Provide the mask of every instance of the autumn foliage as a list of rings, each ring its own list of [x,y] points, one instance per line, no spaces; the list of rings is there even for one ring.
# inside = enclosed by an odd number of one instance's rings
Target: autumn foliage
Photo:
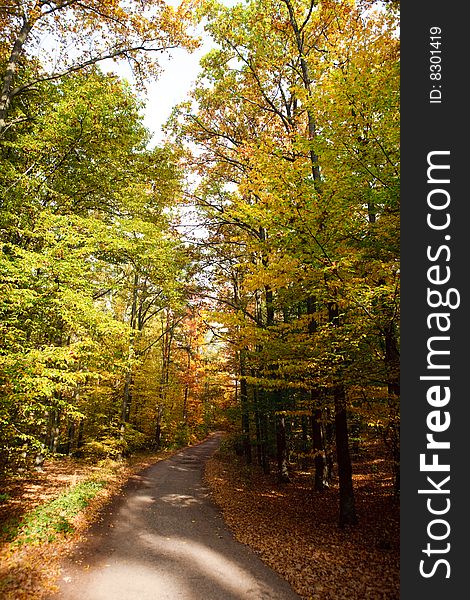
[[[342,527],[360,524],[351,457],[375,443],[383,447],[396,496],[399,491],[399,23],[395,3],[345,0],[251,0],[228,7],[213,0],[185,3],[174,9],[159,1],[122,3],[112,0],[30,1],[0,5],[0,318],[0,469],[10,475],[41,464],[49,455],[68,455],[92,461],[108,458],[117,460],[136,451],[188,444],[215,428],[230,430],[234,451],[245,465],[256,465],[282,485],[295,481],[300,470],[310,472],[315,494],[334,489],[340,509],[327,517]],[[126,60],[133,66],[137,88],[159,73],[158,56],[174,47],[196,48],[198,42],[188,33],[193,23],[203,24],[214,48],[201,60],[201,72],[187,100],[175,107],[166,127],[167,141],[155,148],[143,123],[141,100],[132,85],[100,69],[103,59]],[[46,33],[54,50],[40,43]]]

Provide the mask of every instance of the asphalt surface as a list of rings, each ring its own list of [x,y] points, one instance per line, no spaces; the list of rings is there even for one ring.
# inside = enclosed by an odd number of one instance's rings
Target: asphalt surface
[[[153,465],[132,478],[120,497],[109,506],[102,521],[93,526],[87,539],[63,565],[59,593],[52,596],[53,600],[300,600],[288,584],[267,566],[247,547],[237,542],[224,523],[218,510],[212,502],[202,480],[202,470],[205,462],[219,446],[223,434],[216,433],[200,444],[181,451],[171,458]]]

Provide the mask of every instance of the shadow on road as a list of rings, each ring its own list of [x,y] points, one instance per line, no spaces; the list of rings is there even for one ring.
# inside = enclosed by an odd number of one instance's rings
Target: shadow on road
[[[287,583],[265,565],[251,550],[235,541],[209,496],[208,490],[202,482],[202,471],[206,460],[218,448],[223,434],[217,432],[200,444],[181,451],[171,458],[153,465],[132,479],[119,497],[108,506],[101,521],[92,527],[86,543],[82,544],[63,566],[59,593],[50,600],[285,600],[299,599]]]

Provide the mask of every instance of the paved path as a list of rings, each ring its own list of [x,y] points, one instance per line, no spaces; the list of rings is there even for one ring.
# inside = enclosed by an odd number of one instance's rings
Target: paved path
[[[134,477],[124,490],[124,495],[111,504],[103,521],[93,527],[87,542],[79,547],[75,555],[63,565],[59,594],[53,596],[53,600],[300,600],[288,584],[263,563],[249,548],[235,541],[210,498],[201,478],[204,462],[220,444],[222,434],[216,433],[200,444],[181,451],[171,458],[156,464]]]

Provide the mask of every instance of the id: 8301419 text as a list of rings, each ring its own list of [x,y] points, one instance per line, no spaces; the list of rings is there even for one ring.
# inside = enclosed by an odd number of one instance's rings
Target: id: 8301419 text
[[[429,104],[442,104],[442,80],[443,76],[442,69],[442,31],[440,27],[436,26],[432,26],[429,30],[429,77],[432,87],[429,93]]]

